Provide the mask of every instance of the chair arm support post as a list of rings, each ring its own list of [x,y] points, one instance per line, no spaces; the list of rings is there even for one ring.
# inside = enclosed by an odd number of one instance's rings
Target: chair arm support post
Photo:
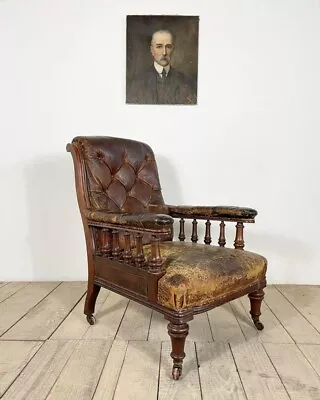
[[[185,232],[184,228],[185,226],[185,222],[184,218],[181,218],[179,222],[180,226],[179,237],[178,237],[180,241],[185,241]]]
[[[120,255],[119,235],[119,231],[115,230],[113,230],[112,233],[112,255],[113,259],[118,259]]]
[[[221,221],[220,226],[220,231],[219,236],[218,243],[220,247],[225,247],[226,243],[225,230],[225,225],[224,221]]]
[[[212,242],[211,235],[211,223],[209,219],[208,219],[205,224],[205,234],[204,243],[208,245]]]
[[[242,222],[238,222],[236,225],[236,235],[234,243],[235,250],[236,249],[244,250],[244,239],[243,234],[244,226]]]
[[[149,268],[149,272],[156,274],[161,273],[163,270],[163,260],[160,253],[160,239],[157,237],[152,237],[151,242],[151,256],[148,263]]]
[[[104,256],[109,257],[112,255],[112,237],[111,230],[107,228],[103,228],[100,232],[101,247],[101,251]]]
[[[193,243],[197,243],[198,239],[197,228],[198,223],[196,219],[193,219],[192,224],[192,231],[191,240]]]
[[[143,236],[141,233],[137,233],[136,236],[136,255],[135,262],[137,266],[137,267],[141,268],[144,267],[145,263],[145,258],[143,248],[142,240]]]
[[[123,255],[123,259],[124,263],[130,263],[132,260],[132,254],[131,247],[130,234],[129,232],[125,232],[124,236],[125,240],[125,245]]]

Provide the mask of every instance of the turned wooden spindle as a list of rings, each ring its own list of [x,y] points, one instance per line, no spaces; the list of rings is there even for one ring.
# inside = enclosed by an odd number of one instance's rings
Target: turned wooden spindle
[[[239,249],[243,250],[244,248],[244,243],[243,232],[244,226],[242,222],[238,222],[236,225],[236,235],[235,239],[234,244],[235,249]]]
[[[220,226],[220,231],[219,236],[218,243],[220,247],[225,247],[226,243],[225,232],[225,225],[224,221],[221,221]]]
[[[131,236],[129,232],[125,232],[124,237],[125,241],[124,248],[123,257],[123,261],[126,263],[130,263],[132,259],[131,242]]]
[[[180,220],[180,230],[179,235],[178,237],[180,241],[184,241],[185,239],[185,230],[184,232],[185,221],[182,217]]]
[[[204,225],[206,225],[206,229],[205,234],[204,243],[208,245],[212,242],[211,235],[211,224],[210,220],[207,220],[206,224]]]
[[[112,255],[112,239],[111,230],[107,228],[103,228],[100,233],[101,247],[101,251],[104,256],[109,257]]]
[[[119,258],[120,254],[119,236],[119,232],[115,230],[113,230],[112,233],[112,257],[115,259]]]
[[[135,262],[138,268],[139,267],[143,267],[145,264],[145,258],[143,250],[142,239],[143,235],[139,233],[137,234],[136,235],[136,253]]]
[[[154,237],[151,240],[151,257],[149,260],[149,268],[150,272],[154,273],[158,273],[162,271],[163,261],[161,257],[160,250],[160,244],[159,246],[160,240],[161,239]]]
[[[196,219],[193,219],[192,226],[192,233],[191,240],[194,244],[195,243],[198,241],[197,229],[197,225],[198,223]]]

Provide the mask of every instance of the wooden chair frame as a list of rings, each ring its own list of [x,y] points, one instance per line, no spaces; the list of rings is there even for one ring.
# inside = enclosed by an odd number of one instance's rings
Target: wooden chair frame
[[[254,217],[234,217],[230,215],[222,215],[211,208],[209,213],[207,207],[202,210],[185,207],[166,206],[166,210],[170,218],[164,219],[161,224],[157,224],[161,207],[151,206],[148,211],[148,219],[154,219],[155,223],[141,225],[141,221],[133,215],[133,221],[109,222],[101,222],[92,218],[92,212],[88,208],[89,202],[86,185],[86,173],[85,166],[78,143],[69,143],[66,148],[72,155],[74,163],[76,192],[85,234],[88,266],[88,284],[84,312],[90,325],[95,323],[94,313],[96,300],[101,287],[108,289],[163,314],[168,323],[168,333],[171,339],[172,347],[171,356],[173,360],[172,376],[176,381],[181,376],[183,360],[185,356],[184,348],[189,329],[188,323],[197,314],[202,313],[247,294],[250,300],[252,320],[258,330],[263,329],[263,325],[260,321],[261,305],[264,295],[263,289],[266,285],[265,277],[251,286],[219,298],[209,304],[180,310],[169,309],[158,302],[157,293],[159,279],[166,273],[161,255],[161,241],[172,237],[172,218],[179,218],[180,222],[179,241],[185,241],[185,219],[192,219],[192,230],[191,241],[196,243],[198,239],[197,220],[205,220],[205,232],[204,243],[209,246],[212,242],[211,235],[211,221],[220,221],[218,244],[221,248],[226,245],[225,228],[227,222],[236,222],[236,230],[234,248],[242,252],[244,248],[243,228],[245,223],[254,223]],[[142,239],[145,234],[151,235],[151,255],[149,259],[145,258]],[[123,248],[120,247],[120,235],[124,240]]]

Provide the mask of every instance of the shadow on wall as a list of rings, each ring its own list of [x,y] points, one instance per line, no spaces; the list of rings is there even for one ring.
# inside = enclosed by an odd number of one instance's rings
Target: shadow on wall
[[[33,163],[27,166],[25,170],[27,190],[27,206],[29,222],[29,242],[33,263],[33,279],[38,280],[87,280],[85,242],[80,214],[78,208],[74,186],[73,169],[71,156],[67,152],[65,156],[60,154],[54,157],[36,158]]]
[[[161,155],[155,155],[158,168],[159,176],[162,192],[163,197],[166,204],[183,204],[182,188],[181,187],[178,174],[175,170],[169,159]]]
[[[158,168],[160,183],[162,189],[162,193],[165,204],[178,205],[184,204],[182,192],[182,188],[180,183],[178,174],[171,163],[169,159],[161,155],[157,155],[155,155]],[[179,232],[179,221],[175,218],[174,229],[174,238],[177,239]],[[186,226],[186,235],[189,231],[188,226]]]
[[[74,178],[73,163],[71,155],[67,152],[65,156],[60,154],[54,157],[38,158],[25,168],[25,176],[27,196],[27,205],[29,224],[29,232],[28,237],[33,263],[33,279],[38,280],[87,280],[87,263],[85,241],[81,218],[76,197]],[[177,175],[169,161],[163,157],[157,157],[160,179],[164,198],[180,204],[182,199]]]

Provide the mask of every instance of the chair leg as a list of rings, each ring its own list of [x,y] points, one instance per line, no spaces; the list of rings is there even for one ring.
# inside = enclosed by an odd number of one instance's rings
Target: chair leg
[[[95,325],[95,318],[93,315],[95,308],[95,303],[101,288],[100,286],[94,284],[92,285],[88,284],[88,288],[86,298],[84,310],[84,314],[86,314],[88,323],[91,325]]]
[[[173,363],[172,376],[174,380],[178,380],[182,373],[182,366],[185,355],[184,349],[185,345],[185,341],[189,331],[189,326],[187,323],[183,323],[169,322],[168,327],[168,332],[171,339],[172,348],[171,357],[173,359]]]
[[[249,294],[248,296],[250,300],[251,306],[250,314],[255,325],[258,330],[263,330],[264,326],[259,320],[259,318],[261,314],[261,304],[264,297],[264,290],[260,289]]]

